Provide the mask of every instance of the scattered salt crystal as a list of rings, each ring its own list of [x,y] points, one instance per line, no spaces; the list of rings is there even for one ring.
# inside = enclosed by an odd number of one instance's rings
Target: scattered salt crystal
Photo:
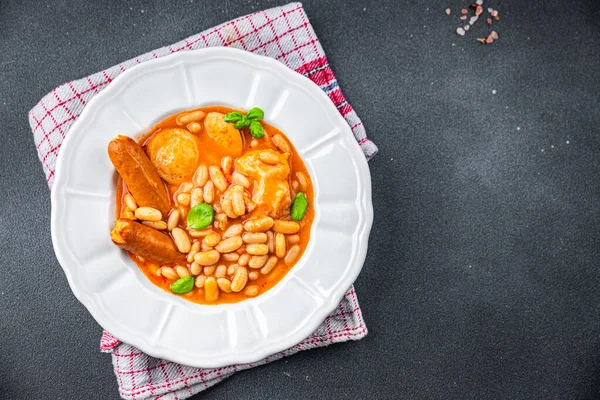
[[[474,16],[470,18],[469,23],[471,25],[472,25],[477,21],[479,17],[478,16]]]
[[[460,17],[460,20],[467,20],[468,17],[465,15],[464,15]]]
[[[570,144],[570,141],[568,140],[564,143],[569,144]]]
[[[520,131],[521,128],[518,126],[517,129],[517,131]]]
[[[477,0],[476,3],[477,5],[481,6],[483,4],[483,0]]]
[[[464,36],[465,34],[465,30],[462,28],[460,27],[456,29],[456,33],[461,36]]]
[[[498,91],[494,89],[493,91],[492,89],[492,94],[494,94],[494,96],[497,92]]]
[[[450,15],[451,13],[451,9],[449,8],[448,7],[445,11],[447,15]]]
[[[488,13],[492,13],[494,10],[491,8],[489,8],[487,9]]]

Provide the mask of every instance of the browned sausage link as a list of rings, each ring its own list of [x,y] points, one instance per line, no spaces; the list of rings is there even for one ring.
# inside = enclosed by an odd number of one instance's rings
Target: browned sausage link
[[[126,136],[119,135],[109,143],[108,152],[111,161],[122,178],[139,206],[147,206],[155,208],[161,211],[164,216],[168,215],[170,208],[170,201],[168,191],[151,162],[144,152],[141,146],[132,139]]]
[[[186,261],[186,254],[180,253],[170,237],[161,232],[131,220],[122,218],[115,221],[114,229],[111,232],[111,240],[118,246],[134,254],[155,262],[162,264],[171,264]]]

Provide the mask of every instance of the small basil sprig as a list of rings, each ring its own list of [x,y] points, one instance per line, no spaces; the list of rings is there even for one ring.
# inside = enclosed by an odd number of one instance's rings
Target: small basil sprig
[[[306,213],[308,206],[308,201],[305,194],[300,191],[295,197],[291,207],[291,218],[296,221],[299,221],[303,219]]]
[[[193,289],[194,285],[194,277],[192,276],[187,276],[179,279],[171,284],[171,289],[174,293],[179,294],[185,294],[189,292]]]
[[[214,211],[213,207],[209,204],[205,203],[199,203],[192,207],[187,216],[187,222],[188,228],[199,230],[207,227],[213,222],[214,216]]]
[[[245,115],[238,112],[232,112],[225,115],[224,118],[225,122],[234,123],[234,126],[236,129],[240,129],[244,127],[249,127],[251,135],[255,138],[261,138],[265,135],[263,126],[259,121],[264,118],[264,111],[258,107],[254,107]]]

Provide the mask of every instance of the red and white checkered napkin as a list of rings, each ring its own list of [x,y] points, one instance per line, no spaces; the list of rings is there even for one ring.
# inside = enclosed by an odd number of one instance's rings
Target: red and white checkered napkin
[[[169,46],[158,49],[82,79],[66,83],[46,95],[29,113],[29,120],[37,150],[45,172],[50,190],[53,184],[56,160],[63,139],[90,99],[106,87],[119,74],[137,64],[176,52],[213,46],[230,46],[277,59],[290,68],[306,76],[322,88],[348,123],[368,160],[377,152],[377,148],[367,137],[362,123],[350,105],[346,101],[330,68],[324,52],[300,3],[292,3],[282,7],[278,7],[240,17]],[[368,333],[352,286],[337,308],[312,335],[294,347],[254,363],[214,369],[202,369],[189,367],[148,356],[130,345],[123,343],[105,331],[101,341],[101,351],[112,353],[114,369],[122,398],[130,399],[184,399],[213,385],[237,371],[266,363],[300,351],[344,341],[361,339]]]
[[[118,383],[121,396],[126,399],[185,399],[214,385],[236,372],[275,361],[300,351],[328,345],[349,340],[359,340],[367,334],[367,329],[362,317],[353,286],[351,287],[335,311],[326,318],[316,331],[307,338],[295,346],[254,363],[233,365],[221,368],[209,369],[195,368],[152,357],[130,345],[120,342],[109,333],[105,331],[101,341],[101,350],[112,352],[113,364]]]

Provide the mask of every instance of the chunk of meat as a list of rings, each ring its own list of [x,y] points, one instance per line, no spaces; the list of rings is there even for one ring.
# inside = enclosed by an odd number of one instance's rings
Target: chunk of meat
[[[111,232],[111,239],[117,246],[146,259],[163,264],[170,264],[180,262],[185,262],[186,258],[185,254],[179,252],[177,248],[169,236],[156,230],[134,221],[122,218],[115,221],[114,228]]]
[[[244,155],[236,160],[236,170],[255,181],[251,200],[272,215],[279,215],[290,206],[291,202],[289,183],[290,168],[288,163],[289,153],[280,153],[271,149],[248,152]],[[276,156],[277,162],[266,163],[260,160],[260,153],[269,153],[269,159],[274,160]]]
[[[109,157],[114,166],[126,184],[128,189],[135,199],[138,205],[152,207],[160,210],[163,215],[167,215],[170,209],[170,200],[168,191],[154,167],[139,144],[132,139],[126,136],[119,135],[109,143],[108,150]]]
[[[160,131],[151,137],[147,144],[146,150],[151,161],[161,178],[170,183],[177,184],[190,179],[197,167],[200,160],[199,143],[196,137],[186,130],[175,128]]]
[[[234,127],[234,124],[225,122],[224,119],[224,114],[216,112],[209,112],[204,120],[205,129],[208,137],[215,141],[220,148],[229,155],[237,157],[242,153],[243,143],[240,131]]]

